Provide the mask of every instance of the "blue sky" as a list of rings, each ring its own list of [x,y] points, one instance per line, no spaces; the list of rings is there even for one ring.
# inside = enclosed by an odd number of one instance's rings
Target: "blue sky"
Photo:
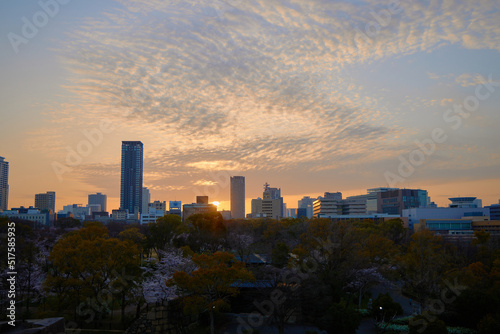
[[[207,194],[228,209],[230,174],[247,176],[247,199],[259,197],[266,181],[281,189],[290,208],[304,195],[317,196],[326,191],[340,191],[347,195],[362,194],[366,188],[388,185],[395,175],[399,187],[428,189],[432,199],[445,206],[449,197],[457,195],[479,196],[488,205],[500,199],[499,109],[500,95],[500,10],[498,1],[385,1],[271,0],[73,1],[40,0],[56,12],[48,16],[37,1],[0,1],[0,93],[2,122],[0,153],[11,164],[9,206],[32,205],[35,192],[57,191],[57,208],[74,203],[86,203],[86,194],[98,191],[108,194],[111,209],[118,206],[120,149],[121,140],[142,140],[145,145],[145,186],[150,187],[153,199],[192,202],[196,195]],[[491,76],[494,88],[467,117],[448,113],[461,119],[457,130],[443,118],[449,109],[473,100],[477,89],[486,92],[483,82]],[[434,129],[442,129],[447,137],[408,174],[398,172],[401,161],[421,156],[416,141],[430,140]],[[22,26],[45,18],[35,35],[27,38]],[[27,42],[12,46],[12,33]],[[67,156],[78,150],[82,153],[75,161]]]

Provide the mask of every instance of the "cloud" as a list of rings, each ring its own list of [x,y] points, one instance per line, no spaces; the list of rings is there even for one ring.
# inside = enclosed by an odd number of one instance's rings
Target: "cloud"
[[[123,0],[121,9],[110,10],[71,31],[59,50],[72,77],[66,89],[76,96],[73,104],[49,112],[52,118],[71,117],[91,123],[102,118],[110,119],[132,133],[155,139],[146,149],[146,162],[151,170],[161,170],[163,174],[149,174],[150,181],[160,184],[171,183],[176,176],[191,177],[203,181],[199,174],[212,170],[240,171],[303,168],[309,171],[337,169],[367,161],[375,162],[387,158],[391,150],[398,151],[405,135],[416,130],[399,128],[383,103],[349,78],[349,71],[358,66],[420,52],[430,52],[445,45],[455,44],[467,48],[500,49],[497,11],[495,1],[486,1],[480,6],[470,1],[445,1],[431,5],[426,2],[401,2],[402,10],[387,17],[384,23],[379,20],[389,7],[378,1],[345,2],[280,0],[218,1],[195,0],[153,1]],[[473,78],[457,77],[457,83],[464,85],[473,82]],[[438,105],[440,100],[421,101],[427,106]],[[428,72],[429,78],[436,80],[441,75]],[[473,41],[472,37],[481,34],[482,38]]]

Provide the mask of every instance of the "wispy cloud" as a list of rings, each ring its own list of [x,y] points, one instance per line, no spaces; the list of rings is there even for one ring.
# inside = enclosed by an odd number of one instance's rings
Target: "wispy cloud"
[[[69,39],[59,51],[73,76],[68,88],[76,97],[74,105],[56,108],[50,115],[81,118],[91,121],[105,117],[114,120],[134,133],[143,133],[155,137],[155,144],[145,153],[150,166],[161,169],[166,174],[149,176],[156,182],[171,180],[173,175],[193,175],[202,171],[218,169],[233,171],[283,169],[302,166],[308,170],[335,169],[367,159],[374,161],[386,159],[391,149],[398,150],[402,136],[410,132],[394,125],[390,111],[383,108],[383,102],[368,94],[364,88],[352,83],[345,71],[358,65],[424,51],[429,52],[445,45],[456,44],[462,47],[500,50],[500,33],[497,1],[486,1],[479,6],[471,1],[401,2],[402,12],[393,15],[387,24],[367,43],[357,43],[357,34],[376,18],[373,14],[387,9],[387,5],[376,0],[357,3],[320,0],[300,1],[290,0],[209,1],[201,0],[149,1],[123,0],[121,8],[103,14],[101,18],[90,18],[80,27],[69,33]],[[462,75],[454,81],[465,87],[475,82],[475,78]],[[427,106],[437,105],[446,100],[428,100]],[[440,79],[443,75],[427,72],[430,79]]]

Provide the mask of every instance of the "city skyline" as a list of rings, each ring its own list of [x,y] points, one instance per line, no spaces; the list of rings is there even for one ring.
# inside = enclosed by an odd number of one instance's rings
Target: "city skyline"
[[[243,175],[246,180],[245,206],[248,214],[251,199],[260,196],[265,181],[282,189],[284,200],[292,208],[304,196],[318,197],[325,192],[342,192],[345,197],[362,194],[369,188],[390,187],[426,189],[434,202],[445,207],[450,196],[475,196],[483,200],[483,205],[498,204],[500,184],[499,124],[500,88],[500,15],[496,1],[477,3],[453,1],[429,5],[426,1],[398,2],[334,2],[312,0],[303,3],[283,0],[257,1],[111,1],[20,1],[0,3],[0,67],[2,71],[0,97],[4,128],[0,136],[0,154],[9,164],[9,207],[33,205],[33,195],[51,190],[57,193],[56,211],[70,203],[86,203],[88,194],[99,192],[108,195],[108,210],[120,207],[120,142],[135,139],[144,142],[144,186],[151,190],[151,200],[177,200],[191,204],[197,195],[209,195],[211,200],[220,202],[220,209],[230,210],[230,176]]]

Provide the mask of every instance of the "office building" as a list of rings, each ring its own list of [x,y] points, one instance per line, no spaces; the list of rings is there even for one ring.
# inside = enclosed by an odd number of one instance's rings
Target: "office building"
[[[88,205],[93,207],[94,209],[96,204],[100,205],[100,210],[97,211],[105,212],[107,211],[107,195],[101,193],[97,193],[95,194],[89,194],[88,197]],[[96,212],[95,209],[91,211]]]
[[[35,208],[39,209],[40,210],[48,210],[52,212],[53,213],[55,213],[55,203],[56,197],[55,192],[51,191],[50,191],[46,193],[35,194]]]
[[[91,209],[89,205],[85,206],[81,204],[69,204],[71,205],[67,205],[63,206],[63,210],[59,211],[58,214],[67,215],[72,214],[74,218],[82,221],[87,219],[91,217]],[[100,204],[99,207],[100,209]]]
[[[398,188],[377,187],[379,188],[375,188],[367,189],[367,194],[352,196],[347,197],[346,199],[349,200],[353,199],[354,200],[361,200],[366,201],[366,211],[368,214],[372,214],[377,213],[378,208],[377,205],[377,194],[380,193],[390,191],[398,190]]]
[[[120,209],[126,210],[131,214],[136,214],[142,212],[143,174],[143,143],[139,141],[123,141],[122,144],[121,169],[121,179],[120,202]]]
[[[230,178],[230,209],[232,218],[237,219],[245,218],[245,176],[235,176]]]
[[[401,215],[403,210],[413,208],[424,208],[427,206],[428,196],[427,191],[418,189],[398,189],[394,190],[390,190],[377,193],[377,213],[386,213],[392,215]]]
[[[329,218],[334,216],[351,215],[363,215],[367,214],[366,205],[366,200],[357,198],[342,199],[342,193],[338,192],[335,193],[325,192],[323,197],[318,197],[313,203],[313,215],[316,217],[325,217]]]
[[[208,201],[208,196],[198,196],[196,197],[197,201],[196,203],[188,204],[183,205],[183,212],[182,216],[183,220],[185,220],[190,216],[194,214],[206,213],[213,212],[217,212],[217,206],[213,204],[209,204]]]
[[[494,204],[490,206],[487,207],[489,210],[490,219],[493,220],[500,220],[500,199],[498,204]]]
[[[161,212],[161,216],[164,216],[166,214],[167,210],[166,201],[155,201],[151,203],[148,203],[148,206],[147,204],[148,210],[146,211],[144,211],[149,213],[151,210],[152,208],[156,213],[160,214]]]
[[[482,201],[477,199],[476,197],[452,197],[454,198],[449,198],[449,199],[452,203],[449,204],[449,208],[481,208],[482,206]]]
[[[207,196],[196,196],[196,203],[199,204],[209,204],[209,197]]]
[[[147,187],[143,187],[142,190],[142,208],[141,212],[144,213],[148,213],[149,207],[149,205],[151,201],[151,197],[149,189]]]
[[[251,218],[266,218],[279,219],[285,216],[283,211],[284,207],[283,199],[281,196],[281,189],[275,188],[271,188],[267,182],[264,186],[263,198],[252,199]]]
[[[9,164],[5,159],[4,157],[0,157],[0,210],[7,210],[8,208],[9,185],[8,180]]]
[[[302,217],[311,218],[313,217],[313,203],[315,199],[312,198],[308,196],[304,196],[301,200],[298,201],[298,205],[297,216],[298,218]],[[304,209],[305,210],[300,210],[300,209]]]
[[[43,211],[36,208],[31,207],[27,209],[22,207],[22,210],[7,210],[0,214],[0,216],[6,216],[10,219],[15,218],[34,222],[36,227],[47,227],[52,226],[57,217],[55,213],[45,209]]]
[[[180,217],[182,217],[182,202],[180,201],[169,201],[169,214],[172,214],[177,215]]]
[[[488,219],[490,212],[488,208],[470,208],[450,207],[445,208],[416,208],[404,209],[402,213],[402,217],[407,217],[409,222],[409,228],[414,229],[415,225],[420,223],[421,220],[453,220],[466,218],[471,219],[471,217],[480,217],[481,220]]]

